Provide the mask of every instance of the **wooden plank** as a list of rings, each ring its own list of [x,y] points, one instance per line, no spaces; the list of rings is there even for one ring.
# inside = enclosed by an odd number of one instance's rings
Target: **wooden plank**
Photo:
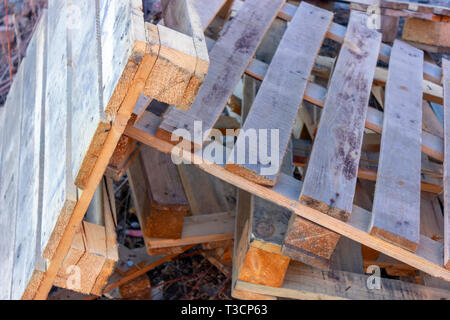
[[[381,279],[381,286],[380,290],[367,288],[368,275],[354,273],[342,271],[321,271],[305,265],[295,264],[290,265],[286,275],[285,280],[281,288],[277,288],[248,283],[243,281],[238,281],[236,285],[236,289],[244,290],[260,294],[292,299],[311,300],[334,300],[338,299],[371,300],[429,300],[450,299],[450,292],[447,290],[427,287],[397,280],[385,279]]]
[[[72,77],[70,91],[73,98],[71,107],[72,121],[70,128],[72,143],[71,153],[72,175],[78,185],[84,174],[86,174],[82,167],[86,154],[99,126],[104,130],[109,129],[109,124],[103,116],[103,108],[101,98],[101,91],[103,85],[101,81],[101,61],[98,53],[100,49],[97,37],[97,11],[95,6],[95,2],[88,0],[70,0],[66,3],[71,12],[69,11],[71,21],[68,27],[68,42],[70,47],[72,60]]]
[[[113,273],[115,265],[119,259],[118,249],[118,245],[116,237],[116,216],[114,191],[113,184],[111,179],[106,178],[101,182],[103,185],[102,189],[103,193],[103,207],[106,242],[106,260],[101,271],[96,280],[94,285],[91,290],[91,294],[101,295],[104,287],[107,285],[108,279]]]
[[[445,104],[444,111],[444,139],[445,143],[444,170],[444,264],[448,270],[450,267],[450,159],[450,114],[449,110],[450,106],[450,61],[443,58],[444,82],[443,80],[445,98],[444,99]]]
[[[377,179],[377,183],[372,211],[374,218],[371,234],[381,237],[411,251],[415,251],[419,244],[420,236],[420,192],[421,170],[421,158],[422,96],[421,83],[423,60],[423,52],[403,42],[396,40],[393,47],[387,85],[384,113],[383,130]]]
[[[43,146],[41,145],[43,130],[42,126],[44,105],[44,98],[46,75],[44,69],[44,63],[46,51],[47,14],[45,10],[30,41],[22,67],[27,76],[22,79],[16,78],[17,81],[23,80],[23,102],[21,129],[19,141],[11,141],[20,151],[20,170],[18,179],[17,212],[9,212],[16,215],[16,224],[11,226],[15,227],[14,264],[11,299],[21,299],[37,266],[36,262],[40,257],[41,252],[36,250],[40,232],[38,221],[41,216],[42,189],[40,190],[42,180],[43,160]]]
[[[97,160],[111,127],[109,122],[114,119],[119,108],[124,99],[136,73],[139,64],[142,60],[146,50],[153,50],[152,54],[157,55],[159,44],[159,39],[147,38],[144,23],[142,8],[142,1],[134,0],[130,1],[122,0],[113,2],[101,0],[95,8],[97,17],[96,26],[98,58],[98,67],[100,87],[99,121],[95,127],[95,133],[91,136],[89,148],[80,150],[85,152],[84,158],[75,181],[76,185],[81,189],[85,188],[90,174]],[[145,43],[150,41],[150,47]]]
[[[364,127],[371,86],[375,70],[379,48],[381,41],[381,36],[377,31],[369,29],[365,24],[367,16],[358,12],[352,12],[344,44],[337,62],[327,95],[319,126],[313,147],[299,202],[344,221],[348,219],[351,213]]]
[[[450,280],[450,272],[443,267],[442,245],[422,235],[416,254],[371,235],[368,231],[371,219],[371,213],[357,206],[353,206],[351,221],[344,222],[304,205],[297,201],[300,194],[299,181],[292,177],[281,174],[278,183],[272,188],[265,187],[251,182],[226,170],[222,166],[214,164],[211,160],[203,159],[198,153],[183,153],[181,158],[187,161],[192,161],[201,169],[235,186],[288,209],[300,216],[371,248],[377,250],[437,277]],[[128,125],[125,134],[164,153],[171,153],[173,145],[156,137],[149,124],[149,132],[145,131],[146,125],[142,124],[141,130]]]
[[[194,244],[207,243],[217,241],[221,241],[233,239],[234,235],[233,233],[235,217],[234,213],[225,212],[221,213],[209,214],[186,217],[180,239],[157,239],[149,238],[145,239],[150,249],[164,248],[189,245]]]
[[[21,143],[21,128],[23,100],[23,96],[24,64],[22,64],[16,74],[15,79],[10,89],[5,106],[5,120],[2,135],[2,144],[0,174],[1,179],[0,190],[0,228],[2,239],[0,242],[0,265],[4,273],[0,279],[0,299],[4,300],[11,299],[11,295],[13,276],[13,270],[15,255],[15,236],[16,216],[18,203],[19,183],[18,179],[19,175],[19,157],[20,148],[16,145]]]
[[[198,92],[199,88],[203,82],[208,71],[209,65],[209,57],[201,20],[193,1],[187,0],[162,0],[163,12],[163,17],[165,26],[177,31],[181,32],[191,37],[193,41],[196,55],[196,61],[195,70],[188,83],[180,107],[181,109],[188,110],[193,102]]]
[[[424,64],[424,79],[426,79],[437,84],[441,84],[442,72],[441,68],[432,63],[425,61]],[[346,27],[333,22],[328,32],[327,38],[331,39],[340,43],[343,43],[346,31]],[[279,12],[278,17],[290,21],[297,10],[297,6],[293,5],[287,2]],[[392,49],[390,45],[382,43],[381,45],[381,49],[379,53],[379,60],[388,63]]]
[[[158,132],[159,136],[166,137],[170,142],[170,134],[177,128],[184,128],[190,132],[192,141],[194,125],[193,120],[203,119],[203,132],[212,128],[223,110],[228,99],[242,75],[250,59],[279,10],[283,4],[285,0],[265,1],[248,0],[238,13],[211,51],[210,56],[211,65],[204,83],[189,111],[185,112],[173,108],[166,114]],[[195,143],[201,145],[204,137],[200,137]]]
[[[143,94],[164,103],[175,105],[181,105],[183,101],[183,97],[192,76],[195,72],[197,60],[196,50],[191,37],[158,24],[156,36],[158,34],[161,44],[157,61],[149,77],[146,82]]]
[[[209,26],[214,18],[220,10],[226,3],[228,1],[224,0],[196,0],[194,1],[193,2],[194,6],[196,9],[200,18],[201,24],[203,30],[206,30],[207,26]]]
[[[228,160],[227,169],[258,183],[273,186],[276,182],[290,137],[295,123],[294,121],[300,107],[310,74],[313,67],[315,58],[319,51],[333,16],[331,12],[315,7],[306,3],[302,3],[284,35],[272,61],[243,127],[243,132],[239,136],[232,152],[233,158]],[[258,145],[246,147],[246,130],[259,132]],[[261,154],[268,152],[272,153],[269,165],[266,160],[261,158]],[[278,139],[271,134],[272,129],[278,132]],[[265,140],[260,130],[267,130]],[[239,161],[240,153],[246,157]],[[304,47],[302,43],[310,43]],[[253,158],[254,162],[248,162]],[[294,69],[295,73],[289,72]],[[266,136],[270,134],[270,139]]]
[[[155,52],[159,52],[159,40],[156,42],[151,39],[147,39],[148,43],[137,41],[135,43],[137,47],[145,48],[143,52],[134,51],[133,59],[140,58],[141,63],[137,66],[137,70],[132,80],[132,84],[127,92],[110,130],[106,133],[107,135],[101,150],[99,152],[88,179],[87,180],[86,188],[82,192],[67,226],[60,241],[55,254],[45,273],[39,278],[36,281],[33,292],[29,293],[28,297],[36,299],[45,299],[51,289],[52,283],[67,252],[70,247],[71,241],[76,229],[80,224],[98,184],[101,179],[120,137],[124,131],[126,124],[131,116],[132,110],[138,99],[140,92],[142,92],[145,81],[150,73],[156,59]]]
[[[402,35],[402,39],[406,41],[411,41],[421,43],[428,45],[439,47],[450,47],[450,28],[448,22],[430,21],[414,18],[407,18],[405,22]]]
[[[48,31],[47,79],[51,79],[52,85],[47,86],[45,106],[47,111],[45,115],[45,146],[44,183],[41,240],[41,248],[44,258],[51,259],[60,240],[63,232],[71,215],[77,200],[77,194],[72,175],[71,156],[72,143],[71,138],[72,110],[72,97],[69,90],[72,82],[72,73],[71,52],[67,42],[69,29],[67,19],[60,18],[68,15],[68,7],[65,2],[51,1],[48,7]]]
[[[229,207],[225,195],[224,182],[208,174],[191,164],[181,164],[177,166],[180,177],[189,205],[192,215],[197,215],[210,214],[229,211]]]

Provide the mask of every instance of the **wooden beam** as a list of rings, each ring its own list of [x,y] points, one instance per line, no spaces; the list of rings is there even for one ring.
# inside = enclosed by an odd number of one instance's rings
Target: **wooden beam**
[[[324,108],[310,158],[308,168],[304,180],[304,185],[299,200],[303,204],[309,206],[334,217],[345,221],[349,219],[352,207],[364,127],[372,82],[376,66],[378,49],[381,42],[381,36],[377,31],[371,30],[365,24],[367,16],[357,12],[352,12],[349,25],[344,44],[337,62],[327,95]]]
[[[421,154],[420,149],[422,125],[422,98],[421,83],[423,60],[423,52],[403,42],[397,40],[394,44],[391,59],[386,91],[383,130],[377,179],[377,185],[372,209],[374,217],[371,234],[382,238],[414,252],[419,244],[420,236],[420,192],[421,170]]]
[[[226,168],[255,182],[271,186],[275,185],[289,140],[295,123],[292,119],[295,119],[301,104],[308,79],[313,67],[315,58],[319,51],[333,16],[331,12],[315,7],[306,3],[302,3],[283,37],[272,61],[243,127],[244,133],[240,134],[231,154],[233,158],[228,161]],[[254,131],[259,134],[258,147],[246,147],[246,134],[247,130]],[[269,165],[260,155],[270,151],[272,158]],[[260,130],[267,130],[264,139]],[[301,43],[310,43],[308,47],[302,46]],[[288,72],[292,69],[296,69],[296,73]],[[279,136],[273,136],[274,131]],[[241,153],[246,157],[241,159]],[[272,113],[272,117],[266,116]],[[272,150],[277,150],[274,154]]]

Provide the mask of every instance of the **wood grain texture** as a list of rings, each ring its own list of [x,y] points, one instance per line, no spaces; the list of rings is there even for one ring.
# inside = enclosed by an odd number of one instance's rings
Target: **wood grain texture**
[[[423,52],[403,42],[397,40],[394,44],[390,64],[389,74],[386,89],[382,140],[374,201],[372,212],[374,217],[371,233],[394,243],[409,250],[415,251],[419,243],[420,237],[420,194],[421,172],[421,150],[422,112],[422,88],[421,84],[423,60]]]
[[[252,145],[246,148],[246,134],[239,135],[232,153],[233,159],[229,160],[226,168],[255,182],[271,186],[275,185],[291,135],[295,123],[295,119],[301,104],[314,63],[316,57],[320,49],[333,16],[331,12],[315,7],[306,3],[302,3],[284,35],[272,60],[265,77],[243,127],[244,132],[248,130],[255,130],[259,133],[258,146]],[[260,155],[277,150],[271,156],[273,161],[269,164]],[[244,163],[240,163],[238,153],[245,154]],[[277,139],[271,134],[274,129],[279,133]],[[260,130],[267,130],[265,140]],[[250,164],[250,159],[256,160]],[[309,46],[303,46],[306,42]]]
[[[445,98],[444,99],[444,139],[445,143],[444,172],[444,263],[447,269],[450,269],[450,114],[449,110],[450,104],[450,61],[443,58],[444,82],[443,80]]]
[[[73,78],[72,73],[71,52],[68,40],[69,22],[66,18],[69,13],[66,2],[56,1],[50,1],[48,11],[48,31],[47,78],[52,85],[47,85],[45,106],[47,111],[45,113],[45,149],[43,205],[42,215],[41,248],[44,258],[50,259],[53,255],[77,200],[76,190],[72,174],[71,155],[72,96],[70,90]]]
[[[302,204],[309,206],[339,219],[348,220],[352,207],[364,127],[369,97],[381,41],[381,34],[374,30],[368,29],[365,23],[368,16],[357,12],[352,12],[344,43],[339,56],[337,62],[327,95],[304,181],[304,185],[299,199]]]
[[[430,21],[414,18],[406,19],[402,35],[402,39],[406,41],[411,41],[439,47],[450,47],[450,28],[448,22]]]
[[[210,67],[204,83],[198,93],[197,97],[188,112],[172,109],[166,114],[159,130],[161,136],[166,136],[178,128],[184,128],[191,133],[191,139],[194,139],[194,120],[203,119],[203,132],[212,128],[223,110],[228,99],[242,75],[249,61],[270,25],[275,18],[278,11],[284,3],[284,0],[267,1],[248,0],[227,28],[210,53]],[[195,143],[202,145],[203,137],[200,137]]]

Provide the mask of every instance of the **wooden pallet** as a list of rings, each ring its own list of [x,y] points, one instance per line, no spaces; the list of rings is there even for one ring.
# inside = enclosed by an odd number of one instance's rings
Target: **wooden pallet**
[[[270,129],[273,124],[284,131],[280,154],[283,155],[293,127],[296,114],[302,99],[324,108],[313,146],[306,176],[303,183],[284,173],[268,177],[259,175],[257,166],[240,171],[232,167],[215,164],[213,160],[197,152],[184,152],[179,156],[192,162],[205,171],[256,196],[272,202],[293,212],[305,229],[325,230],[323,237],[329,248],[319,243],[298,243],[298,232],[292,224],[283,243],[283,248],[319,253],[320,261],[328,261],[341,234],[342,235],[432,275],[450,281],[450,271],[445,268],[443,247],[439,242],[419,233],[419,213],[421,155],[420,151],[438,161],[444,161],[444,142],[442,138],[422,130],[422,104],[422,98],[443,104],[444,93],[440,83],[443,69],[422,60],[422,52],[401,42],[396,42],[393,47],[381,43],[381,36],[375,31],[367,30],[363,14],[353,12],[349,28],[332,23],[328,13],[303,3],[299,9],[273,1],[262,3],[248,0],[210,51],[211,67],[205,81],[191,109],[187,112],[171,108],[161,117],[147,111],[132,125],[128,125],[125,134],[162,152],[171,153],[173,145],[167,139],[176,128],[193,129],[193,120],[203,120],[203,132],[213,127],[243,73],[264,80],[243,127],[255,127],[263,120]],[[294,50],[286,56],[292,42],[282,40],[272,61],[268,66],[254,59],[253,55],[267,30],[277,16],[291,21],[290,26],[299,24],[297,31],[302,29],[302,16],[310,12],[328,21],[328,25],[314,28],[315,33],[322,29],[323,36],[343,44],[340,55],[337,60],[328,89],[308,80],[313,69],[320,43],[315,50],[295,62],[306,81],[299,79],[282,90],[297,91],[284,97],[286,111],[280,114],[264,104],[262,97],[288,78],[297,76],[276,73],[283,68],[283,57],[288,61],[300,53]],[[381,153],[377,176],[378,189],[373,213],[355,205],[353,201],[364,128],[382,134]],[[372,83],[384,85],[388,94],[384,112],[367,106]],[[381,198],[395,205],[401,200],[401,195],[409,195],[408,210],[399,208],[404,214],[400,223],[386,214]],[[400,96],[402,101],[410,101],[415,110],[402,116],[403,110],[393,111],[388,108]],[[383,151],[398,147],[399,141],[406,141],[411,157],[404,161],[401,151],[383,158]],[[396,130],[397,116],[407,119],[408,137],[400,139],[389,139],[389,135],[399,136],[406,133]],[[253,35],[240,52],[238,45],[247,31]],[[395,189],[403,192],[382,196],[382,191],[395,187],[391,184],[396,182]],[[389,70],[375,67],[377,60],[391,63]],[[272,117],[260,117],[256,110],[267,110]],[[346,118],[338,115],[339,106],[346,107]],[[406,166],[416,173],[400,177]],[[224,74],[224,61],[235,59]],[[290,32],[288,27],[284,37],[301,36]],[[323,174],[316,174],[319,165],[326,167]],[[449,233],[444,233],[444,244],[449,242]],[[392,179],[386,178],[386,171],[393,172]],[[393,155],[403,164],[399,169]],[[259,18],[257,24],[246,15]],[[251,28],[240,21],[252,21]],[[348,94],[340,94],[344,85]],[[335,159],[334,166],[326,159]],[[341,132],[333,139],[328,138],[334,134]],[[196,140],[197,147],[204,142]],[[329,242],[330,237],[336,238],[333,242]],[[407,60],[404,56],[405,52],[409,53]],[[405,78],[399,75],[409,73]],[[342,183],[334,184],[334,180]]]
[[[164,11],[165,16],[175,9],[180,17],[178,29],[144,23],[141,0],[97,1],[49,1],[48,11],[44,13],[27,50],[27,55],[20,67],[9,95],[2,118],[0,203],[2,240],[0,245],[1,263],[5,276],[1,278],[0,295],[1,299],[44,299],[50,290],[79,226],[137,102],[140,96],[156,88],[161,89],[151,97],[187,110],[207,71],[209,62],[199,18],[188,1],[172,1],[177,5]],[[213,9],[219,11],[223,2]],[[60,19],[70,14],[71,19]]]

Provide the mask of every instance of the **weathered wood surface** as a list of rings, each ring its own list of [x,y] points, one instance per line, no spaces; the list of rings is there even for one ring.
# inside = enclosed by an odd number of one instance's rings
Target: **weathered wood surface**
[[[387,83],[382,138],[376,188],[372,212],[374,217],[371,233],[394,243],[413,252],[419,244],[420,236],[420,197],[421,163],[422,100],[422,88],[421,84],[423,60],[423,52],[403,42],[397,40],[394,44],[390,63],[389,74]]]
[[[43,13],[35,30],[35,34],[29,43],[22,69],[27,73],[23,80],[23,91],[21,133],[21,139],[15,142],[20,144],[19,180],[15,232],[15,244],[13,248],[15,253],[14,262],[14,268],[11,298],[20,300],[35,270],[39,268],[37,261],[41,254],[39,241],[40,237],[40,227],[42,194],[41,185],[43,169],[43,148],[41,144],[42,126],[44,106],[44,93],[46,81],[46,74],[44,74],[44,67],[46,52],[47,12]],[[12,215],[13,211],[8,213]]]
[[[424,20],[415,18],[410,18],[406,19],[402,35],[402,39],[406,41],[410,41],[424,44],[432,46],[450,48],[450,29],[449,22],[431,21]]]
[[[12,286],[15,251],[15,232],[18,197],[19,177],[20,172],[19,163],[20,150],[16,144],[20,144],[21,140],[21,129],[23,98],[23,89],[24,69],[22,64],[16,75],[5,105],[5,120],[1,138],[3,139],[1,155],[0,178],[1,176],[0,195],[0,229],[2,237],[2,241],[0,241],[0,255],[2,258],[0,262],[3,272],[2,277],[0,277],[0,299],[10,299]]]
[[[444,242],[444,263],[447,269],[450,269],[450,109],[449,111],[450,103],[450,61],[446,59],[443,59],[444,79],[444,91],[445,95],[444,102],[445,100],[444,112],[444,139],[445,143],[444,172]]]
[[[450,299],[450,291],[443,289],[431,288],[424,286],[396,280],[386,279],[382,279],[380,289],[368,289],[367,284],[369,276],[367,275],[341,271],[322,271],[305,265],[295,264],[291,264],[288,268],[284,282],[281,288],[272,287],[254,284],[242,281],[237,281],[236,285],[236,289],[249,291],[254,293],[285,298],[307,300],[334,300],[338,299],[371,300],[431,300]]]
[[[300,198],[301,203],[337,218],[344,220],[348,220],[352,207],[364,127],[371,88],[381,41],[381,34],[366,27],[367,15],[357,12],[352,12],[346,36],[330,84],[316,137],[314,143]]]
[[[257,141],[249,142],[250,146],[246,148],[246,134],[240,134],[231,154],[233,158],[228,160],[227,169],[258,183],[269,185],[275,185],[291,135],[292,131],[314,63],[333,17],[331,12],[315,7],[306,3],[302,3],[284,35],[272,60],[265,77],[243,127],[244,132],[248,130],[259,133],[258,146],[253,145]],[[269,165],[261,155],[270,152],[272,161]],[[309,46],[303,46],[306,42]]]
[[[41,240],[41,249],[45,258],[51,259],[53,255],[77,200],[77,194],[72,174],[71,157],[72,142],[71,138],[72,116],[72,96],[71,92],[72,76],[72,70],[71,53],[67,48],[70,29],[68,25],[69,20],[65,18],[69,14],[66,2],[56,1],[50,1],[48,11],[48,30],[47,79],[52,82],[46,88],[46,101],[45,124],[44,181]]]
[[[357,206],[353,206],[352,215],[350,221],[344,222],[324,214],[299,202],[300,190],[297,179],[281,173],[278,183],[272,188],[262,186],[249,181],[226,170],[222,166],[214,164],[209,160],[204,159],[197,153],[182,153],[184,161],[192,161],[204,171],[257,196],[277,204],[291,211],[300,216],[360,243],[406,263],[437,277],[450,280],[450,272],[443,267],[443,248],[441,244],[427,237],[422,236],[416,254],[394,245],[382,239],[373,236],[368,232],[371,219],[371,213]],[[172,144],[155,136],[154,125],[142,123],[139,129],[130,125],[125,129],[125,134],[164,153],[171,153],[173,146]],[[240,242],[240,238],[235,241]]]
[[[187,112],[173,108],[165,115],[158,134],[170,141],[170,134],[178,128],[184,128],[191,133],[191,140],[200,146],[203,142],[203,137],[194,140],[194,120],[203,119],[202,128],[203,132],[212,128],[222,112],[229,97],[237,84],[263,36],[276,16],[278,11],[284,3],[284,0],[268,1],[261,1],[251,0],[246,2],[210,52],[210,67],[204,83],[191,107]]]
[[[203,82],[208,71],[209,65],[209,58],[205,38],[203,31],[203,26],[194,1],[188,0],[162,0],[164,25],[172,29],[181,32],[191,37],[193,41],[196,57],[196,63],[194,72],[189,80],[180,105],[179,108],[188,110],[195,98],[198,92],[200,86]]]

